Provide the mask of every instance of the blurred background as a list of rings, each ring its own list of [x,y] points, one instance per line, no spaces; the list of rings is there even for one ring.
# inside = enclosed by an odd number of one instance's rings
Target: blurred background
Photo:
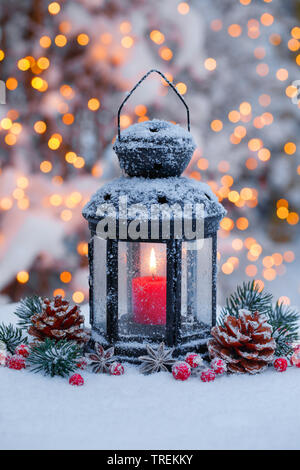
[[[88,301],[87,223],[81,216],[82,207],[101,185],[119,174],[119,168],[111,146],[116,134],[116,117],[118,108],[125,95],[149,68],[158,68],[173,81],[190,106],[192,133],[198,146],[186,173],[189,177],[208,183],[228,211],[219,234],[219,304],[241,281],[254,279],[286,304],[300,305],[299,243],[300,181],[300,106],[297,101],[300,76],[300,0],[61,0],[52,2],[44,0],[0,0],[0,78],[6,86],[6,104],[0,104],[0,302],[5,303],[35,293],[42,295],[64,295],[81,304]],[[135,122],[155,118],[172,120],[185,126],[185,111],[175,94],[158,76],[151,75],[123,109],[121,124],[123,129]]]

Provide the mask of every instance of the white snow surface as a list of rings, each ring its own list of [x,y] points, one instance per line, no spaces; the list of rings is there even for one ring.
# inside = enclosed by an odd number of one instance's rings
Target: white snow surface
[[[300,403],[299,399],[300,369],[290,367],[284,374],[271,369],[257,376],[239,375],[224,376],[210,383],[202,383],[199,378],[191,378],[185,382],[175,381],[170,373],[160,373],[144,377],[135,366],[125,365],[125,376],[96,375],[86,371],[79,371],[86,381],[83,387],[70,386],[67,379],[46,377],[26,370],[16,371],[0,367],[0,449],[159,449],[300,449]],[[0,308],[0,321],[16,323],[16,318],[13,314],[15,304]],[[87,306],[82,309],[87,315]]]

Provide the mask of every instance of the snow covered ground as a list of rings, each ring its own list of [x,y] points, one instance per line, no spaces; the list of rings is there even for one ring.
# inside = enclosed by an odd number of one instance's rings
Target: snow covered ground
[[[277,373],[271,369],[258,376],[225,376],[211,383],[203,383],[196,377],[182,383],[174,380],[169,373],[161,373],[144,377],[134,366],[126,366],[126,375],[119,377],[92,374],[83,370],[85,382],[84,387],[71,387],[66,379],[58,378],[52,379],[26,370],[16,371],[0,367],[0,449],[222,449],[300,449],[300,369],[290,367],[286,373]],[[14,304],[0,309],[0,321],[15,323]]]

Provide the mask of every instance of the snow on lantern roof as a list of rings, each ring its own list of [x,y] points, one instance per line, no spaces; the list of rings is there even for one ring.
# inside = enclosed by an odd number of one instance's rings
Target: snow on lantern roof
[[[150,179],[137,177],[120,177],[105,185],[96,192],[85,206],[83,210],[83,216],[89,220],[96,220],[102,218],[97,215],[99,208],[104,204],[111,204],[117,209],[119,205],[120,198],[126,196],[128,206],[135,204],[142,204],[148,209],[155,204],[167,204],[171,206],[178,203],[182,208],[184,204],[191,204],[193,208],[197,204],[203,204],[205,218],[213,218],[219,220],[224,217],[226,211],[220,203],[208,185],[186,177],[175,177]]]
[[[191,133],[177,124],[165,121],[155,119],[135,124],[122,131],[116,140],[113,148],[118,156],[121,168],[130,176],[141,176],[151,178],[156,178],[172,176],[180,176],[188,164],[196,147]]]
[[[179,125],[166,121],[157,119],[153,119],[134,124],[125,129],[121,133],[121,140],[117,139],[118,144],[120,145],[124,142],[132,142],[143,143],[147,141],[149,145],[154,145],[155,147],[156,142],[170,142],[174,144],[180,143],[189,144],[194,146],[193,138],[190,132]]]

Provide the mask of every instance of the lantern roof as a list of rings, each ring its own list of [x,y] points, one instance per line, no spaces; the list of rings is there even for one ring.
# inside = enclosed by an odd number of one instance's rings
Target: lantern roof
[[[226,211],[208,185],[204,183],[185,177],[155,178],[155,179],[132,177],[121,177],[104,185],[93,195],[91,199],[85,206],[83,210],[83,215],[87,220],[96,221],[102,218],[100,209],[106,204],[111,204],[115,209],[118,215],[118,209],[120,202],[120,198],[126,196],[126,202],[128,207],[134,205],[143,205],[148,211],[154,205],[164,205],[173,206],[176,204],[183,208],[185,204],[190,204],[193,208],[197,204],[203,204],[204,213],[204,218],[213,218],[219,221],[224,217]]]

